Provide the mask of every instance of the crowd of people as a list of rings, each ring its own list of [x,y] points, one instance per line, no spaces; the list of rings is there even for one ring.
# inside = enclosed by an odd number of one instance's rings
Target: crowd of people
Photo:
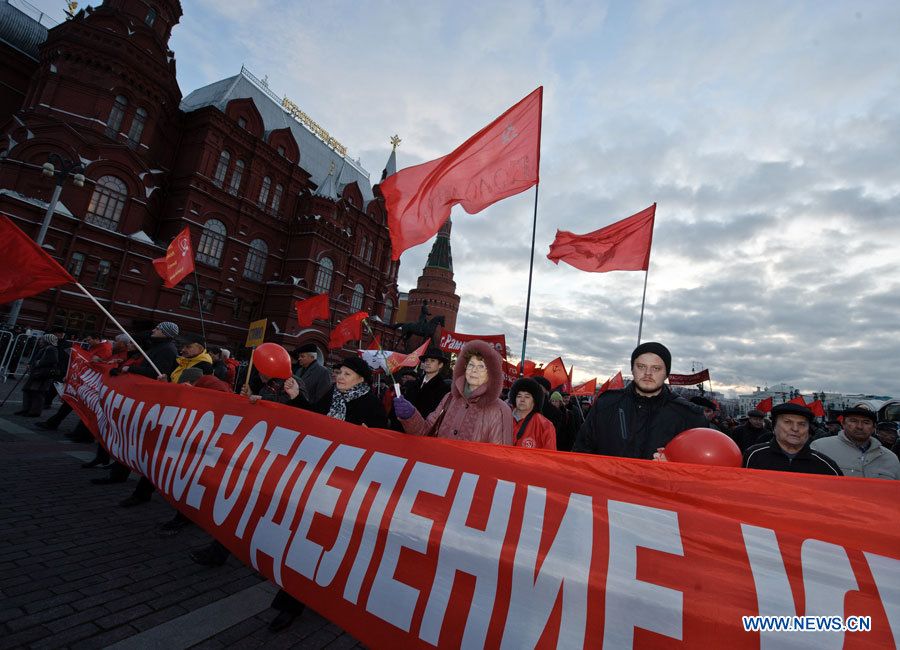
[[[666,462],[665,447],[679,432],[698,427],[715,428],[728,436],[741,451],[745,468],[900,480],[897,422],[878,422],[876,414],[863,408],[846,409],[841,418],[819,426],[809,408],[793,403],[777,404],[768,415],[752,409],[741,423],[719,417],[715,403],[701,396],[688,400],[672,391],[666,383],[672,364],[671,352],[659,342],[644,342],[632,352],[630,363],[633,380],[622,389],[604,391],[590,404],[554,389],[545,377],[520,377],[505,391],[501,356],[492,346],[479,340],[466,343],[454,362],[437,346],[426,350],[417,369],[405,369],[397,374],[401,394],[394,394],[393,381],[373,382],[373,371],[359,355],[347,355],[329,369],[322,364],[315,344],[302,345],[292,352],[292,377],[277,379],[239,365],[226,349],[207,345],[199,334],[183,333],[174,322],[160,322],[142,342],[146,358],[127,334],[110,341],[92,333],[84,343],[93,361],[111,364],[110,375],[132,374],[219,391],[237,393],[252,402],[267,400],[318,413],[353,424],[391,429],[411,435]],[[21,415],[39,417],[55,395],[52,383],[64,377],[69,344],[63,331],[44,334],[27,373]],[[101,485],[125,482],[131,470],[111,459],[98,442],[96,456],[82,467],[104,466],[110,473],[92,480]],[[288,627],[305,606],[282,590],[271,604],[278,612],[269,626],[274,631]],[[193,561],[210,567],[224,564],[230,553],[215,541],[191,554]],[[155,486],[141,476],[132,494],[119,504],[125,508],[149,502]],[[160,536],[174,535],[192,522],[179,513],[159,528]],[[55,430],[72,409],[65,402],[54,415],[35,426]],[[68,436],[83,443],[94,440],[91,433],[81,424]]]

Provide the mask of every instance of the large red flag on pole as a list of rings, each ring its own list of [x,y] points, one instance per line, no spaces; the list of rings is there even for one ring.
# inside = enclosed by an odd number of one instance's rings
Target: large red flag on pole
[[[311,325],[315,319],[327,320],[329,317],[329,296],[326,292],[304,300],[299,300],[295,303],[297,314],[298,325],[301,327],[307,327]]]
[[[154,259],[153,264],[156,271],[164,281],[164,287],[171,288],[176,286],[180,281],[194,270],[194,258],[191,244],[189,227],[185,227],[173,240],[168,247],[165,257]]]
[[[404,169],[388,177],[380,186],[387,210],[393,260],[398,260],[405,250],[428,240],[437,233],[449,216],[453,205],[460,204],[467,213],[475,214],[499,200],[519,193],[537,184],[539,180],[540,136],[542,101],[542,87],[539,87],[449,154],[438,159]]]
[[[646,209],[627,218],[595,231],[582,235],[558,230],[547,257],[556,264],[563,261],[583,271],[595,272],[648,270],[655,215],[656,203]]]
[[[0,305],[37,294],[47,289],[76,281],[70,274],[51,257],[31,238],[14,224],[8,217],[0,214],[0,257],[3,261],[4,270],[0,277]]]
[[[598,395],[608,390],[614,390],[623,389],[625,386],[623,377],[620,371],[615,375],[602,384],[598,392]]]
[[[574,387],[571,394],[575,396],[593,396],[596,391],[597,378],[594,378],[590,380]]]
[[[331,349],[339,348],[349,341],[362,339],[362,323],[368,316],[367,312],[361,311],[347,317],[338,323],[333,330],[330,336],[328,347]]]
[[[755,409],[760,411],[765,414],[771,411],[773,407],[773,397],[769,397],[762,400],[756,405]]]
[[[807,406],[807,405],[802,395],[797,395],[799,396],[795,397],[788,401],[788,403],[795,404],[802,406]]]
[[[543,370],[543,375],[549,382],[553,389],[563,386],[570,379],[561,357],[558,357],[546,365]]]

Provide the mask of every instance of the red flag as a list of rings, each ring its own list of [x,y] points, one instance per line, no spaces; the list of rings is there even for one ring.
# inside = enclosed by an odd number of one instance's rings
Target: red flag
[[[772,396],[762,400],[756,405],[755,409],[760,411],[765,414],[771,411],[773,407],[773,400]]]
[[[536,375],[536,365],[534,361],[528,360],[526,359],[524,362],[524,372],[523,369],[523,363],[517,364],[516,368],[518,373],[522,374],[522,376],[529,377]]]
[[[598,395],[608,390],[614,390],[623,389],[625,386],[621,371],[602,384],[598,392]]]
[[[568,373],[567,380],[564,386],[564,391],[567,393],[571,393],[573,388],[573,383],[574,363]]]
[[[596,391],[596,387],[597,379],[595,378],[587,382],[585,382],[573,388],[571,394],[577,396],[593,396]]]
[[[295,304],[297,315],[298,325],[301,327],[307,327],[311,325],[315,319],[327,320],[329,317],[329,296],[326,292],[304,300],[298,300]]]
[[[366,312],[360,311],[345,318],[336,325],[331,334],[328,345],[329,349],[334,349],[342,347],[347,342],[353,340],[360,340],[362,337],[362,321],[369,317]]]
[[[367,348],[369,350],[377,350],[381,349],[381,338],[380,334],[374,336],[374,338]]]
[[[5,216],[0,215],[0,257],[3,261],[4,271],[0,276],[0,305],[40,293],[47,289],[68,283],[76,283],[75,279],[51,257],[32,239]]]
[[[543,376],[549,381],[552,388],[554,389],[565,384],[568,380],[568,375],[561,357],[558,357],[550,362],[543,370]]]
[[[189,227],[185,227],[172,241],[168,247],[165,257],[154,259],[153,265],[156,271],[164,281],[164,287],[171,288],[176,286],[180,281],[194,270],[194,262]]]
[[[816,417],[825,417],[825,413],[824,406],[821,400],[818,399],[807,405]]]
[[[388,177],[380,186],[386,204],[393,260],[398,260],[405,250],[428,240],[437,233],[449,216],[453,205],[460,203],[467,213],[475,214],[499,200],[520,193],[539,182],[539,173],[542,91],[539,87],[449,154],[438,159],[404,169]]]
[[[788,401],[788,403],[797,404],[803,406],[807,406],[807,405],[804,399],[801,395],[798,395],[798,396]]]
[[[648,208],[625,219],[585,235],[577,235],[567,231],[558,231],[547,257],[556,264],[561,260],[583,271],[596,272],[605,272],[619,270],[648,270],[656,207],[655,203]]]
[[[397,352],[392,353],[387,359],[386,363],[390,373],[392,373],[397,369],[403,367],[416,367],[420,362],[419,357],[425,353],[431,341],[427,339],[421,346],[409,354]]]

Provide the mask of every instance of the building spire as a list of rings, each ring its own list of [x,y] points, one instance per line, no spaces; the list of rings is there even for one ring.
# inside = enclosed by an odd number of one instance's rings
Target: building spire
[[[453,271],[451,246],[450,245],[451,220],[449,217],[439,231],[430,253],[425,267],[430,267]]]
[[[381,181],[383,181],[389,176],[397,172],[396,157],[396,151],[401,142],[401,138],[396,134],[390,138],[392,150],[381,177]]]

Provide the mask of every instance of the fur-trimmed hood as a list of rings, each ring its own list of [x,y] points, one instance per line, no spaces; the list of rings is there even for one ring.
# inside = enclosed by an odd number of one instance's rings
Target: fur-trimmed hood
[[[488,373],[487,382],[474,391],[469,399],[479,399],[483,398],[488,401],[499,400],[503,385],[502,359],[493,346],[481,340],[474,340],[466,343],[462,348],[453,370],[452,394],[465,399],[463,391],[465,384],[465,368],[473,354],[479,354],[484,360]]]
[[[534,400],[535,405],[533,409],[535,413],[541,413],[544,401],[544,392],[541,386],[534,379],[526,377],[521,377],[515,381],[510,389],[509,394],[508,401],[512,408],[515,409],[516,396],[518,392],[525,391],[531,394]]]

